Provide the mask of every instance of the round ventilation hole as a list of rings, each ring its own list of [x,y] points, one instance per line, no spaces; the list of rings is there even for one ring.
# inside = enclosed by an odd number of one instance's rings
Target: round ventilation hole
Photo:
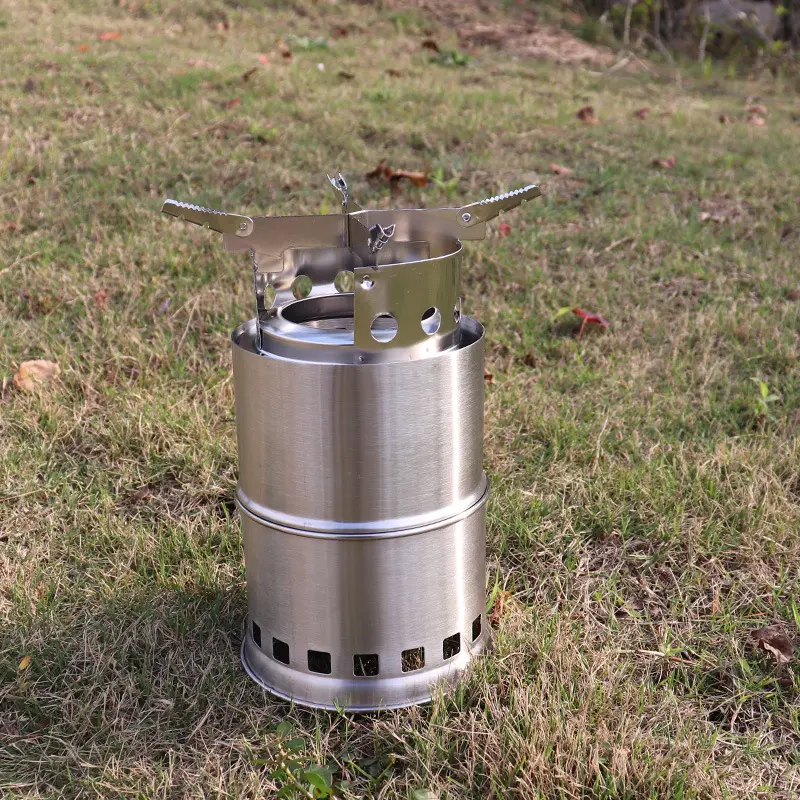
[[[373,339],[378,342],[385,343],[390,341],[395,338],[398,328],[397,320],[390,313],[384,313],[376,316],[372,323],[370,330]]]
[[[297,299],[304,299],[311,293],[313,286],[311,279],[306,275],[299,275],[294,280],[291,287],[293,296]]]
[[[441,323],[441,314],[438,308],[434,307],[429,307],[423,314],[421,320],[421,326],[424,332],[429,335],[433,335],[439,330]]]
[[[350,293],[354,291],[354,285],[355,281],[353,272],[348,270],[343,270],[337,274],[334,280],[334,288],[340,293]]]

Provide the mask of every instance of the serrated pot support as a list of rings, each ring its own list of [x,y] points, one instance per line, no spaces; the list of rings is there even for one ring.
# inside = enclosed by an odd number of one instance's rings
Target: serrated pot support
[[[361,710],[400,707],[428,701],[434,685],[455,683],[471,660],[488,647],[490,633],[485,614],[486,583],[485,510],[489,486],[482,466],[484,330],[479,322],[461,312],[460,279],[464,240],[484,239],[487,220],[540,194],[534,185],[458,208],[363,210],[350,199],[344,177],[329,178],[342,212],[316,216],[263,217],[229,214],[169,199],[162,211],[222,233],[226,250],[252,253],[256,316],[232,331],[239,474],[236,499],[241,519],[249,610],[241,655],[247,674],[273,694],[307,706]]]

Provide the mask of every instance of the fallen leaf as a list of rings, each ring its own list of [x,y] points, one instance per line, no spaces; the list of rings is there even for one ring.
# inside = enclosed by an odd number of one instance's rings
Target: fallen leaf
[[[237,107],[241,102],[241,98],[233,98],[227,101],[223,104],[224,108],[229,109]]]
[[[493,385],[495,381],[493,373],[492,373],[484,367],[484,378],[485,382]]]
[[[635,117],[641,120],[645,120],[648,118],[650,111],[649,107],[639,109],[633,113]]]
[[[554,175],[560,175],[564,176],[572,174],[573,170],[565,166],[560,165],[555,163],[551,163],[550,168]]]
[[[27,78],[23,86],[23,91],[28,94],[32,93],[36,91],[36,83],[33,78]]]
[[[583,320],[582,321],[577,338],[579,342],[587,324],[595,324],[599,325],[603,328],[609,327],[610,323],[605,318],[598,314],[586,312],[579,308],[573,308],[572,312]]]
[[[2,224],[2,229],[6,231],[17,231],[21,229],[21,227],[18,223],[9,221]]]
[[[252,67],[242,74],[242,81],[247,82],[252,75],[257,72],[258,67]]]
[[[511,231],[511,225],[505,222],[501,222],[498,228],[498,234],[500,237],[504,237],[508,236]]]
[[[46,384],[60,374],[60,369],[57,363],[46,360],[32,360],[21,363],[19,369],[13,378],[13,382],[17,389],[24,391],[34,391],[38,385]]]
[[[171,298],[168,297],[161,302],[158,307],[158,312],[161,314],[166,314],[169,310],[172,302]]]
[[[428,184],[428,175],[424,172],[417,172],[405,170],[395,170],[387,166],[385,160],[382,160],[375,169],[365,174],[366,180],[374,180],[381,179],[395,185],[402,179],[408,179],[415,187],[422,187]]]
[[[774,656],[778,665],[782,665],[792,661],[794,654],[794,648],[792,643],[781,624],[773,624],[751,632],[751,636],[756,642],[757,647],[769,652]]]
[[[402,77],[402,73],[398,70],[393,68],[388,68],[386,71],[387,74],[393,77]]]
[[[106,308],[107,306],[109,295],[109,290],[106,288],[102,288],[93,294],[93,298],[96,305],[101,308]]]
[[[511,598],[511,593],[505,590],[500,590],[495,597],[494,603],[492,609],[488,615],[488,619],[491,624],[496,626],[500,621],[504,613],[507,600]]]
[[[792,289],[787,294],[787,298],[791,301],[795,301],[800,300],[800,289]]]
[[[759,104],[757,105],[752,105],[747,107],[746,109],[750,114],[754,114],[762,116],[766,116],[768,113],[768,109],[764,106]]]
[[[523,362],[525,366],[532,368],[536,367],[538,363],[538,360],[533,350],[529,350],[523,358]]]
[[[228,20],[218,21],[215,26],[217,31],[223,33],[228,31],[230,27]]]
[[[206,68],[212,66],[208,61],[201,59],[189,59],[185,62],[187,66],[198,68]]]
[[[789,237],[793,232],[793,226],[787,224],[782,227],[780,234],[780,238],[782,241]]]
[[[762,117],[755,114],[751,114],[748,118],[747,123],[756,126],[762,126],[766,125],[766,120]]]
[[[356,77],[353,73],[341,70],[337,73],[338,77],[339,77],[345,80],[352,80]]]
[[[82,44],[77,47],[78,51],[82,53],[87,52],[91,49],[90,48],[87,44]]]
[[[31,663],[31,657],[26,654],[21,660],[18,666],[18,672],[22,672],[28,669]]]
[[[287,62],[292,60],[292,54],[291,50],[287,44],[283,40],[279,40],[278,45],[278,49],[283,59]]]
[[[258,56],[258,60],[261,64],[265,66],[269,66],[270,64],[269,58],[264,54],[259,54]]]
[[[676,162],[675,156],[671,155],[666,159],[654,159],[652,162],[652,166],[670,169],[674,167]]]
[[[725,114],[721,114],[719,117],[719,122],[722,124],[731,124],[733,120],[732,121],[731,117]]]
[[[117,40],[121,38],[121,33],[117,31],[112,31],[106,32],[100,34],[98,38],[100,41],[104,41]]]
[[[349,32],[348,28],[341,26],[336,26],[332,31],[332,36],[335,38],[344,38],[348,36]]]
[[[437,42],[433,38],[429,38],[422,41],[421,45],[423,49],[427,49],[437,53],[441,52]]]
[[[576,115],[579,120],[586,124],[598,124],[599,120],[595,114],[594,108],[591,106],[585,106],[578,110]]]

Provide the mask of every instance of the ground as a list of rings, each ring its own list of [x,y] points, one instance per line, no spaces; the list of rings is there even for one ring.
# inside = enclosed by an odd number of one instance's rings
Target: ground
[[[800,172],[799,80],[785,68],[751,74],[735,66],[670,65],[652,57],[555,60],[551,53],[505,47],[503,35],[456,38],[454,25],[531,24],[511,5],[493,13],[461,4],[236,3],[165,0],[108,3],[7,0],[0,12],[0,378],[0,787],[7,797],[243,797],[299,796],[281,769],[279,722],[291,723],[298,770],[331,764],[336,797],[545,798],[795,797],[800,789],[800,668],[756,644],[752,631],[776,623],[792,638],[799,622],[800,477],[798,473]],[[246,598],[239,527],[232,501],[237,472],[229,332],[252,312],[248,261],[223,252],[217,236],[158,214],[165,196],[241,212],[285,214],[334,211],[324,172],[342,170],[362,205],[457,205],[536,180],[545,196],[492,224],[488,241],[467,246],[463,307],[487,326],[486,467],[490,476],[488,605],[495,623],[495,646],[457,691],[425,707],[373,715],[312,713],[272,699],[245,676],[237,658]],[[401,182],[398,196],[363,176],[384,158],[390,167],[430,173],[424,188]],[[28,392],[11,381],[22,361],[55,361],[61,373]],[[604,315],[610,326],[589,325],[578,339],[578,318],[564,306]]]

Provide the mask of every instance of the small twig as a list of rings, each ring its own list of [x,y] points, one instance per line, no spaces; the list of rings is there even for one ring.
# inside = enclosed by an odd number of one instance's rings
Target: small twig
[[[592,467],[591,474],[594,475],[597,469],[599,462],[601,451],[602,440],[609,421],[609,416],[607,415],[597,439],[595,455]]]

